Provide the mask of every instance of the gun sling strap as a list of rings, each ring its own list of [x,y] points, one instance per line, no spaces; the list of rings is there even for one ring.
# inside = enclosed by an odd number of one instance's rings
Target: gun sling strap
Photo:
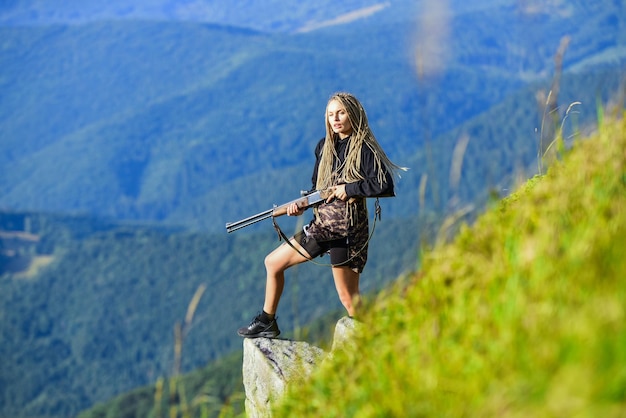
[[[282,230],[276,221],[276,217],[272,217],[273,226],[277,232],[279,240],[284,240],[290,247],[304,258],[309,261],[317,265],[324,266],[340,266],[345,265],[348,263],[365,249],[374,234],[377,220],[381,220],[381,216],[382,210],[379,203],[379,199],[376,197],[375,204],[375,208],[374,219],[372,227],[368,237],[366,241],[361,248],[345,261],[340,264],[335,265],[330,263],[320,263],[313,260],[313,258],[308,255],[303,254],[302,252],[291,243],[291,241]]]

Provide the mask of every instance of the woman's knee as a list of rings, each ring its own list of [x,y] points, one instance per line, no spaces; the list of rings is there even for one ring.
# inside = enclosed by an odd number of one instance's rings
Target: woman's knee
[[[264,264],[267,271],[277,271],[279,270],[277,261],[277,257],[273,254],[275,253],[270,253],[265,257]]]
[[[286,270],[289,265],[289,261],[288,254],[283,251],[281,246],[277,249],[266,256],[264,262],[266,270],[270,272],[281,272]]]

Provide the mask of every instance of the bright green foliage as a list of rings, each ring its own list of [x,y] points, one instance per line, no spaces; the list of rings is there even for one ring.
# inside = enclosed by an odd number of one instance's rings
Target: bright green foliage
[[[626,235],[626,122],[622,120],[603,124],[592,138],[579,142],[542,177],[536,177],[478,219],[472,227],[464,226],[451,244],[438,246],[423,256],[421,271],[404,281],[372,303],[363,319],[369,332],[363,333],[358,353],[345,352],[317,374],[307,387],[293,388],[276,416],[407,417],[606,417],[626,415]]]

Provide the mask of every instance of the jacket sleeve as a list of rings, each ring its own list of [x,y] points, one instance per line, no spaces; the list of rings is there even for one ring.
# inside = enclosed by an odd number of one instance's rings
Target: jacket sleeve
[[[346,184],[346,192],[349,197],[390,197],[395,196],[393,179],[392,175],[383,166],[384,174],[384,180],[382,184],[378,182],[378,174],[375,163],[374,155],[372,151],[368,146],[364,144],[361,153],[361,173],[365,179],[355,182]]]

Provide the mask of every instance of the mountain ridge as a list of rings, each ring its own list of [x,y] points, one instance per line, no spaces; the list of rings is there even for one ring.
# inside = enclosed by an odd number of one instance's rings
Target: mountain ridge
[[[299,102],[297,97],[291,98],[285,97],[281,100],[285,100],[289,108],[298,109],[292,114],[287,114],[296,124],[302,126],[297,130],[315,132],[320,132],[307,137],[306,141],[312,143],[324,134],[319,129],[320,124],[306,115],[319,115],[319,110],[323,105],[326,94],[319,94],[320,86],[312,82],[304,82],[300,80],[316,80],[316,71],[319,75],[320,70],[332,78],[334,74],[340,74],[345,68],[328,69],[322,68],[316,69],[319,65],[321,55],[307,45],[310,38],[300,36],[296,38],[289,38],[291,42],[284,44],[281,40],[285,38],[274,39],[270,37],[254,35],[250,37],[246,35],[242,39],[247,45],[251,40],[264,48],[270,46],[276,42],[280,42],[287,46],[275,50],[271,49],[256,51],[257,61],[253,61],[255,56],[250,55],[250,49],[245,49],[240,42],[240,48],[244,48],[241,53],[244,60],[248,60],[248,66],[241,65],[243,61],[233,54],[224,55],[230,60],[223,71],[222,76],[211,74],[212,77],[218,77],[224,88],[212,83],[207,84],[207,75],[200,75],[196,73],[195,78],[188,79],[181,84],[176,85],[176,90],[167,92],[167,96],[157,94],[152,97],[144,95],[145,91],[149,93],[153,86],[148,83],[142,90],[142,95],[138,96],[126,106],[117,106],[118,99],[112,96],[114,100],[107,106],[106,101],[90,101],[96,106],[97,114],[101,119],[94,118],[85,113],[88,118],[92,118],[94,122],[84,121],[89,124],[67,133],[76,136],[76,140],[85,142],[84,150],[80,153],[87,156],[91,151],[90,146],[95,145],[99,140],[102,144],[109,143],[113,139],[119,143],[120,148],[124,154],[132,154],[133,141],[144,141],[147,146],[158,146],[158,141],[168,141],[176,138],[175,135],[179,135],[182,129],[187,130],[183,134],[189,137],[175,140],[170,147],[179,147],[180,142],[194,143],[194,141],[201,141],[200,146],[205,148],[212,147],[211,142],[213,138],[221,144],[229,138],[223,135],[214,137],[210,127],[217,126],[223,121],[249,121],[252,125],[247,124],[238,132],[236,126],[231,137],[244,137],[247,132],[253,132],[256,137],[250,144],[243,145],[239,149],[251,149],[253,153],[260,152],[265,154],[264,158],[244,162],[245,170],[252,171],[257,167],[274,168],[283,167],[293,164],[301,165],[311,160],[309,148],[313,146],[296,140],[297,133],[290,137],[285,131],[293,130],[290,121],[286,126],[286,130],[279,133],[281,142],[295,153],[291,154],[279,153],[277,149],[273,148],[274,142],[266,129],[249,129],[253,126],[274,128],[275,122],[272,117],[271,104],[258,107],[254,103],[264,103],[263,97],[272,98],[284,96],[284,94],[294,83],[298,82],[305,96],[308,92],[315,98],[315,102],[305,103]],[[393,159],[404,158],[412,152],[418,152],[420,148],[419,138],[423,136],[424,127],[419,127],[416,120],[411,120],[410,114],[415,112],[421,105],[418,93],[412,93],[410,88],[407,92],[396,97],[388,93],[378,100],[393,105],[393,114],[385,113],[384,107],[372,105],[372,99],[364,98],[370,113],[371,122],[376,125],[376,130]],[[414,74],[410,63],[406,61],[409,51],[403,48],[395,53],[396,55],[386,65],[376,64],[368,70],[362,71],[361,78],[373,82],[381,77],[377,74],[383,74],[391,70],[397,75],[405,90],[409,81],[415,91],[419,91],[420,86]],[[445,105],[438,114],[448,114],[448,118],[437,118],[441,121],[454,121],[455,119],[452,112],[474,112],[487,107],[495,103],[493,94],[490,99],[475,97],[471,100],[463,100],[462,97],[456,98],[451,97],[452,101]],[[485,83],[480,76],[469,71],[465,71],[460,68],[440,82],[447,83],[450,91],[460,90],[462,83],[467,85],[468,82],[478,85]],[[93,189],[89,190],[91,186],[87,185],[85,190],[86,196],[92,195],[93,205],[81,208],[79,202],[77,207],[70,207],[69,210],[92,210],[96,208],[109,208],[109,211],[102,214],[110,216],[120,211],[119,216],[125,217],[125,204],[120,202],[117,210],[110,203],[106,204],[99,200]],[[108,176],[113,180],[108,183],[109,191],[113,193],[112,197],[116,195],[124,201],[124,191],[132,191],[128,197],[132,200],[133,196],[138,196],[140,185],[132,185],[133,180],[127,185],[122,184],[115,186],[115,177]],[[206,162],[212,162],[211,153],[217,152],[218,160],[226,161],[222,168],[241,166],[241,164],[228,164],[227,153],[232,154],[234,158],[240,158],[244,156],[238,153],[237,149],[226,149],[222,147],[220,152],[217,147],[211,151],[207,150],[201,152],[207,156]],[[238,86],[238,93],[242,100],[238,101],[241,105],[239,109],[224,108],[219,101],[213,99],[219,97],[228,97],[234,86]],[[282,79],[281,72],[276,70],[275,66],[290,67],[295,66],[298,62],[298,68],[296,72],[300,76],[294,81],[272,85],[273,81]],[[15,170],[16,176],[24,182],[33,171],[27,159],[17,163],[23,165],[21,169],[13,163],[9,162],[6,166],[13,167],[6,175],[11,176],[11,170]],[[499,88],[501,95],[508,91],[522,87],[521,82],[512,80],[509,75],[500,79],[504,88]],[[26,193],[32,197],[39,196],[45,201],[54,201],[51,197],[45,195],[56,188],[52,185],[47,185],[39,191],[33,190]],[[37,136],[41,137],[40,141],[46,141],[46,151],[54,151],[54,146],[50,147],[49,134],[45,136],[44,131],[40,131],[40,135],[31,135],[25,144],[37,144]],[[17,203],[20,199],[20,188],[13,187],[14,191],[10,194],[6,194],[7,187],[11,187],[5,183],[0,189],[4,189],[5,202],[13,202]],[[389,142],[384,139],[396,136],[390,133],[398,130],[398,126],[403,125],[411,129],[405,131],[405,138],[398,142]],[[125,163],[128,168],[121,168],[118,177],[123,179],[127,170],[134,166],[141,168],[141,158],[146,158],[139,155],[135,160],[131,160]],[[24,152],[23,142],[25,138],[20,138],[19,131],[15,130],[13,134],[20,145],[11,146],[8,150],[9,155],[15,152]],[[48,167],[46,175],[41,175],[37,181],[41,185],[50,180],[54,177],[55,167]],[[273,67],[268,67],[266,74],[250,72],[250,68],[263,68],[264,62],[272,62],[277,64]],[[340,88],[340,83],[335,83],[331,81],[323,81],[326,86],[323,90],[332,91]],[[109,164],[115,164],[114,160],[118,157],[111,157],[103,162],[99,170],[109,171]],[[35,165],[41,166],[45,160],[59,160],[57,155],[46,155],[43,150],[40,158],[43,162]],[[453,126],[442,129],[435,125],[431,125],[428,129],[436,136]],[[152,24],[145,24],[145,33],[151,33],[158,28],[162,29],[162,25]],[[379,41],[381,45],[373,44],[374,50],[378,50],[374,56],[380,55],[383,61],[384,54],[382,48],[383,42]],[[17,209],[46,209],[41,207],[41,203],[34,206],[31,204],[27,206],[13,206]],[[187,157],[179,151],[179,159],[172,168],[177,167],[180,172],[180,166]],[[434,86],[425,86],[431,92],[424,92],[434,99],[439,92],[433,88]],[[129,27],[125,25],[117,26],[99,25],[103,28],[118,28],[110,31],[114,33],[119,32],[119,29]],[[198,182],[203,172],[201,168],[198,172],[190,171],[194,181]],[[103,104],[111,109],[108,118],[100,109]],[[123,83],[133,82],[140,74],[135,69],[135,74],[129,75],[130,79]],[[96,150],[103,158],[108,151],[100,145]],[[206,30],[200,25],[191,25],[196,32]],[[58,195],[59,202],[63,202],[66,198],[66,193],[64,192]],[[388,83],[387,79],[381,79],[375,82],[382,86]],[[210,32],[224,34],[221,29],[213,27]],[[170,73],[170,79],[176,67],[170,67],[164,74]],[[264,84],[262,95],[257,94],[257,87]],[[117,114],[112,111],[118,112],[126,108],[132,113]],[[77,178],[88,179],[84,175],[85,169],[82,169]],[[89,129],[92,134],[86,135],[78,129]],[[386,86],[384,90],[393,92],[393,84]],[[403,113],[397,113],[397,108],[407,107]],[[63,154],[63,149],[59,147],[59,150],[50,154]],[[490,81],[494,88],[498,87],[493,77]],[[68,190],[75,189],[76,185],[67,184]],[[170,184],[174,179],[170,174],[167,180]],[[359,59],[354,57],[352,63],[359,64]],[[170,196],[172,192],[166,190],[164,196]],[[302,185],[291,186],[296,190],[300,189]],[[178,122],[172,119],[168,112],[177,118]],[[203,188],[216,187],[208,183]],[[11,115],[16,110],[8,110],[7,114]],[[146,190],[155,188],[146,184]],[[10,132],[6,124],[4,124],[7,134]],[[59,206],[54,210],[63,210],[63,206]],[[76,35],[81,34],[83,30],[77,30]],[[24,189],[28,190],[29,185],[25,183]],[[70,138],[66,134],[59,138]],[[155,161],[158,166],[167,167]],[[132,90],[137,91],[137,86],[133,86]],[[95,142],[89,139],[90,136],[95,138]],[[122,84],[115,89],[119,89],[126,84]],[[252,206],[245,211],[253,211]],[[161,216],[156,219],[162,219],[168,215]],[[114,45],[105,47],[105,51]],[[219,109],[218,113],[210,109]],[[5,141],[8,135],[2,135]],[[98,80],[99,76],[95,76],[94,81]],[[86,197],[77,196],[78,200]],[[104,190],[100,195],[106,196]],[[203,65],[207,68],[208,61]],[[138,211],[141,212],[139,201]],[[390,120],[394,125],[388,125]],[[194,154],[194,159],[200,155]],[[290,162],[289,157],[295,158]],[[155,78],[157,74],[149,76]],[[71,106],[78,106],[79,102]],[[54,122],[60,126],[61,122]],[[153,180],[159,182],[158,177]],[[65,27],[64,31],[71,30]],[[353,90],[359,91],[362,87]],[[456,102],[463,107],[458,107]],[[177,122],[181,127],[176,127]],[[171,167],[166,169],[171,172]],[[138,34],[144,33],[138,30]],[[316,37],[322,36],[316,33]],[[132,53],[132,49],[126,53]],[[62,117],[63,111],[58,117]],[[96,129],[99,125],[102,129]],[[149,152],[148,148],[143,152]],[[66,166],[72,166],[68,162]],[[221,56],[218,51],[217,57]],[[323,35],[321,39],[326,39]],[[101,77],[105,77],[105,72]],[[119,191],[115,191],[117,186]],[[477,102],[481,105],[476,106]],[[213,87],[204,87],[210,85]],[[80,111],[75,113],[79,115]],[[242,93],[246,94],[241,97]]]
[[[121,219],[184,223],[202,227],[201,218],[185,216],[211,204],[214,198],[202,201],[202,197],[244,174],[284,169],[300,171],[311,161],[311,149],[324,132],[321,111],[330,92],[349,89],[363,99],[376,134],[391,158],[401,163],[424,151],[424,138],[435,139],[522,89],[531,88],[528,79],[548,83],[553,52],[542,36],[555,43],[564,32],[577,31],[564,58],[565,71],[576,63],[602,58],[620,69],[624,58],[601,55],[607,46],[621,47],[623,24],[619,17],[610,17],[619,7],[610,1],[599,15],[597,6],[568,5],[568,10],[577,12],[566,22],[557,16],[524,17],[493,2],[484,2],[485,6],[459,12],[441,21],[450,25],[447,46],[447,70],[435,77],[421,77],[414,61],[419,31],[410,15],[401,23],[370,19],[304,34],[264,33],[198,22],[96,22],[84,25],[21,28],[1,27],[7,47],[0,52],[0,86],[2,90],[0,136],[5,151],[1,156],[0,197],[5,207],[21,210],[81,211]],[[275,199],[279,201],[308,185],[308,173],[285,185]],[[240,212],[242,216],[267,203],[249,200]],[[379,13],[395,15],[403,6],[393,4]],[[538,30],[518,39],[525,26],[535,26]],[[586,12],[593,24],[577,27]],[[63,161],[64,176],[57,176],[57,161]],[[429,176],[445,176],[445,165]],[[336,36],[349,47],[334,46]],[[530,133],[539,125],[519,127]],[[598,30],[608,21],[612,30]],[[73,154],[92,161],[85,162],[72,158]],[[234,194],[223,199],[237,200]],[[251,190],[236,190],[249,195]]]

